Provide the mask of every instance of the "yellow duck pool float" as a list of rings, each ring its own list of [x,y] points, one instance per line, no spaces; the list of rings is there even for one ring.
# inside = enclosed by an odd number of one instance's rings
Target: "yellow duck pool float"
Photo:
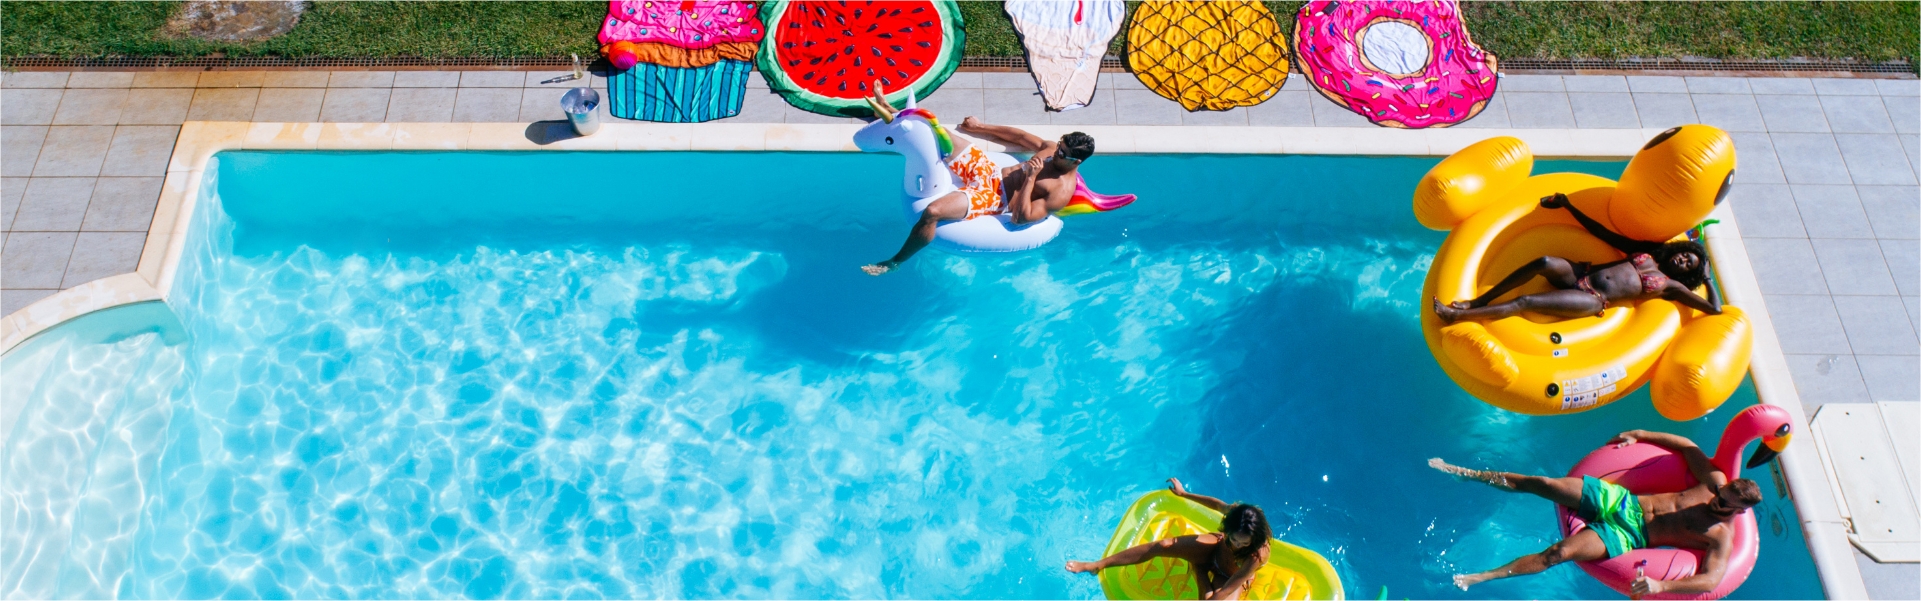
[[[1123,517],[1104,554],[1108,556],[1138,545],[1179,536],[1218,532],[1223,514],[1164,490],[1147,493],[1134,503]],[[1345,599],[1340,578],[1325,559],[1312,551],[1271,538],[1268,561],[1256,574],[1243,599]],[[1199,591],[1188,562],[1163,556],[1140,564],[1107,568],[1098,575],[1104,592],[1109,599],[1197,599]]]
[[[1574,172],[1531,175],[1534,155],[1524,141],[1506,136],[1478,142],[1444,159],[1421,180],[1413,199],[1414,214],[1425,227],[1451,232],[1434,257],[1422,297],[1445,303],[1474,298],[1529,261],[1548,255],[1596,263],[1622,260],[1625,255],[1589,233],[1566,211],[1540,208],[1540,198],[1564,192],[1575,206],[1612,231],[1637,240],[1661,241],[1679,238],[1708,215],[1722,199],[1735,164],[1735,150],[1726,132],[1707,125],[1687,125],[1662,132],[1636,153],[1618,181]],[[1750,361],[1752,326],[1738,308],[1724,305],[1721,315],[1710,315],[1661,299],[1621,302],[1596,316],[1562,320],[1526,314],[1491,321],[1445,324],[1423,303],[1422,330],[1436,361],[1453,380],[1473,396],[1510,411],[1539,415],[1579,412],[1608,404],[1652,381],[1651,400],[1661,415],[1676,420],[1696,419],[1721,405],[1742,381]],[[1501,298],[1506,299],[1550,289],[1539,278]]]

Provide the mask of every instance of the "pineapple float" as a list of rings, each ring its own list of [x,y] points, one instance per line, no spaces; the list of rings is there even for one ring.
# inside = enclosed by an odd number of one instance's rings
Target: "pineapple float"
[[[1145,1],[1136,9],[1128,33],[1128,66],[1148,89],[1178,102],[1189,111],[1206,110],[1220,111],[1263,103],[1284,85],[1289,70],[1287,41],[1272,13],[1263,4],[1249,0],[1215,1]]]

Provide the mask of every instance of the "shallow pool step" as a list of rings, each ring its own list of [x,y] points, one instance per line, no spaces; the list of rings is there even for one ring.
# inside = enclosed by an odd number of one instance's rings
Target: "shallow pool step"
[[[1921,562],[1921,402],[1882,402],[1869,404],[1826,404],[1818,410],[1811,425],[1822,459],[1842,505],[1842,513],[1851,525],[1850,540],[1864,553],[1878,562]]]

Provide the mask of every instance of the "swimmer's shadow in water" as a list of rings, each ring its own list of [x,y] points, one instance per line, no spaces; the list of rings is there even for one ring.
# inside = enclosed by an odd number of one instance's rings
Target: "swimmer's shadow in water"
[[[545,120],[530,123],[523,133],[527,139],[535,144],[544,146],[567,140],[585,137],[575,132],[569,120]]]

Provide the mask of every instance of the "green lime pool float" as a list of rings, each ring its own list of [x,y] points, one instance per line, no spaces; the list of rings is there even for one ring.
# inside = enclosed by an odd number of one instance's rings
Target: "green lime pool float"
[[[1134,503],[1124,515],[1104,554],[1111,555],[1137,545],[1179,536],[1217,532],[1221,526],[1222,514],[1165,490],[1147,493]],[[1243,599],[1346,599],[1340,579],[1330,563],[1317,553],[1276,539],[1270,539],[1268,562],[1257,573]],[[1198,590],[1188,562],[1171,558],[1157,558],[1144,563],[1103,569],[1098,577],[1108,599],[1198,599]]]

